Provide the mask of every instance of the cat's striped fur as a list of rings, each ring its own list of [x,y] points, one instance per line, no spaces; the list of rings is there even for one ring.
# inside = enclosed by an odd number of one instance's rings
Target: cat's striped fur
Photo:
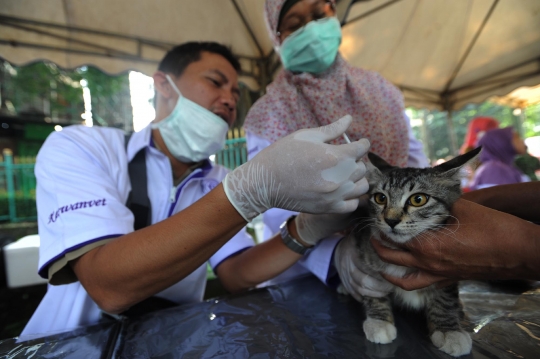
[[[375,155],[370,154],[370,159],[373,165],[368,165],[370,188],[369,219],[364,219],[351,235],[355,236],[362,261],[368,266],[370,275],[382,279],[379,273],[383,272],[394,276],[401,277],[408,273],[410,269],[383,262],[377,255],[370,241],[370,237],[379,238],[381,232],[389,239],[398,243],[404,243],[429,229],[437,229],[442,233],[447,232],[446,240],[453,240],[451,232],[443,227],[449,216],[452,205],[461,195],[460,182],[461,178],[460,169],[477,155],[480,148],[434,168],[420,169],[392,167]],[[404,306],[425,310],[427,317],[431,340],[439,349],[453,356],[458,356],[470,353],[472,343],[469,334],[462,330],[459,320],[461,313],[457,284],[438,289],[433,286],[415,291],[406,291],[394,285],[392,295],[381,298],[362,297],[367,317],[364,323],[364,330],[368,340],[378,343],[388,343],[394,340],[397,334],[392,313],[392,300]],[[428,234],[424,234],[423,240],[439,240]]]

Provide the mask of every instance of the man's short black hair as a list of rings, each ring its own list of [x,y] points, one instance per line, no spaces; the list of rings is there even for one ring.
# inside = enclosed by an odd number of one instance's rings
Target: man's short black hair
[[[173,74],[177,77],[182,75],[187,66],[192,63],[200,60],[201,56],[201,52],[205,51],[223,56],[233,67],[239,73],[241,68],[239,61],[229,48],[216,42],[188,42],[177,46],[169,50],[158,66],[158,70],[164,72]]]

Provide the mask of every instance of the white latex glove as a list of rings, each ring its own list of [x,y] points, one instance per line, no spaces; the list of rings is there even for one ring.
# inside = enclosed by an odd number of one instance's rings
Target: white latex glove
[[[357,211],[349,213],[327,214],[312,214],[300,213],[295,219],[297,233],[302,241],[310,245],[315,245],[321,240],[334,234],[337,232],[345,231],[358,223],[358,216],[365,211],[355,210]]]
[[[356,300],[361,301],[361,296],[378,297],[383,297],[390,293],[393,285],[386,281],[377,279],[365,273],[363,269],[363,264],[360,258],[359,252],[354,239],[352,236],[346,236],[337,246],[334,256],[334,262],[342,283],[338,289],[339,293],[352,295]]]
[[[342,135],[353,120],[350,116],[346,116],[332,124],[317,128],[297,131],[277,141],[263,150],[251,160],[228,174],[223,182],[225,193],[232,204],[246,220],[250,221],[259,214],[271,208],[280,208],[298,212],[315,213],[345,213],[355,211],[359,202],[358,197],[367,191],[369,186],[365,177],[366,168],[361,159],[369,149],[369,142],[366,138],[349,144],[333,145],[325,143]]]

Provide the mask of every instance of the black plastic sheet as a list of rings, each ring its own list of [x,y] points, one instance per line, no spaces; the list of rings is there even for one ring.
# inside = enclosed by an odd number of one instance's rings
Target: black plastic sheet
[[[27,358],[56,358],[69,359],[92,358],[107,358],[108,353],[112,352],[120,329],[120,324],[115,322],[110,322],[78,329],[71,332],[54,335],[48,337],[17,343],[17,338],[0,341],[0,358],[10,359]]]
[[[364,317],[362,306],[351,298],[339,295],[324,286],[316,278],[308,277],[280,285],[252,291],[244,294],[215,299],[192,305],[186,305],[148,314],[139,318],[85,328],[78,331],[17,344],[14,340],[0,342],[0,354],[8,358],[29,358],[28,353],[35,354],[34,358],[161,358],[406,358],[452,358],[434,347],[429,339],[424,314],[416,312],[395,309],[398,338],[388,345],[373,344],[367,341],[362,328]],[[463,282],[460,288],[460,295],[465,311],[463,326],[473,337],[473,352],[464,358],[540,358],[540,284]]]

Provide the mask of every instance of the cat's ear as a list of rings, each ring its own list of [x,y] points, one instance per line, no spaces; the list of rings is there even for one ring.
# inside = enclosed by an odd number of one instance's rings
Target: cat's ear
[[[380,166],[384,169],[387,168],[391,168],[391,166],[381,158],[373,153],[369,151],[368,155],[369,161],[365,161],[366,168],[367,170],[366,174],[366,178],[368,181],[370,188],[373,188],[377,183],[381,181],[384,176],[383,175],[380,168],[377,167]]]
[[[382,172],[395,168],[395,167],[386,162],[386,161],[379,156],[373,153],[374,152],[368,152],[368,157],[370,161],[373,165],[374,166]]]
[[[382,175],[381,171],[370,162],[368,161],[364,161],[366,168],[366,177],[370,185],[372,188],[372,184],[378,182],[382,176]]]
[[[444,173],[448,176],[454,176],[459,173],[461,169],[477,160],[477,157],[483,147],[479,147],[466,153],[462,155],[456,157],[433,168],[439,172]]]

